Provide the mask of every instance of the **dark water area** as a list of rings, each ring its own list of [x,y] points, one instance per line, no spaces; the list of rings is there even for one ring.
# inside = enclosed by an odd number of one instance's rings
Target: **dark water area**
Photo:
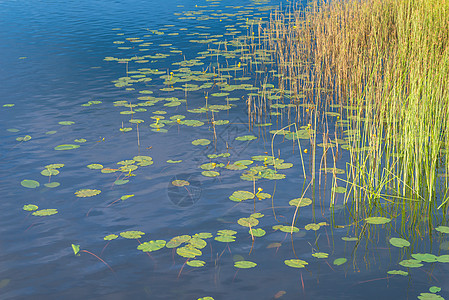
[[[448,295],[447,263],[425,263],[424,269],[402,268],[397,262],[410,258],[411,251],[393,247],[387,240],[400,236],[393,225],[379,225],[359,242],[343,241],[341,237],[357,235],[350,227],[338,228],[330,224],[347,224],[349,211],[341,206],[344,197],[338,194],[335,214],[329,209],[330,187],[304,190],[303,165],[310,170],[311,158],[304,153],[302,163],[297,144],[278,136],[273,144],[273,153],[294,166],[278,170],[286,179],[249,181],[239,178],[246,170],[230,170],[225,167],[234,162],[272,153],[272,130],[289,124],[273,115],[271,127],[249,127],[245,100],[250,90],[234,90],[226,97],[211,95],[222,91],[212,75],[209,79],[178,81],[173,86],[183,88],[172,90],[164,81],[173,77],[182,67],[205,74],[226,65],[236,66],[241,54],[218,58],[197,53],[224,47],[215,43],[248,34],[250,20],[269,21],[270,9],[280,6],[280,2],[230,1],[0,1],[0,139],[0,299],[197,299],[208,296],[217,299],[413,299],[433,286],[442,287],[441,296]],[[144,252],[136,247],[151,240],[169,242],[174,236],[210,233],[200,255],[188,260],[177,252],[177,247]],[[430,238],[416,235],[413,253],[449,254],[442,234]],[[277,225],[291,226],[295,210],[288,201],[302,196],[314,199],[314,204],[300,208],[293,234],[272,228]],[[238,223],[241,218],[247,218],[254,212],[263,214],[257,226],[266,233],[253,242],[248,228]],[[273,198],[233,202],[228,198],[236,191],[256,192],[259,187]],[[116,79],[136,75],[140,68],[151,68],[150,80],[118,87]],[[126,165],[137,156],[151,156],[152,165],[140,166],[138,159],[132,163],[138,169],[107,173]],[[129,114],[130,107],[116,102],[143,103],[142,96],[179,99],[158,100],[150,106],[134,106]],[[258,86],[257,73],[239,70],[228,72],[236,77],[250,76],[244,83]],[[23,206],[32,204],[45,209],[57,209],[56,215],[34,216],[35,210],[25,210]],[[235,230],[235,241],[227,243],[217,240],[219,230]],[[158,130],[163,121],[179,115],[205,123],[197,127],[186,125],[178,116]],[[233,105],[213,112],[193,113],[188,111],[206,106],[206,105]],[[50,164],[64,164],[56,175],[46,176],[40,173]],[[284,262],[289,259],[300,259],[309,263],[305,268],[290,268]],[[89,197],[78,197],[75,193],[83,189],[100,190],[99,194]],[[184,84],[201,84],[212,83],[201,89],[186,92]],[[119,234],[128,231],[142,231],[141,238],[125,238]],[[239,261],[253,261],[258,266],[246,269],[234,266]],[[206,163],[224,164],[211,169],[220,173],[204,175]],[[389,270],[409,270],[409,276],[388,275]],[[70,150],[56,151],[57,146],[66,144],[80,146]],[[307,224],[324,222],[318,230],[304,229]],[[219,126],[212,126],[211,117],[230,122]],[[205,265],[201,267],[189,266],[186,261],[201,260]],[[39,187],[27,188],[24,180],[39,181]],[[198,139],[213,141],[205,146],[191,144]],[[246,141],[235,140],[244,135],[254,135],[257,139]],[[174,180],[186,180],[190,185],[180,187],[173,184]],[[301,140],[301,151],[311,147],[309,140]],[[127,63],[108,61],[107,57],[131,60]],[[346,258],[347,262],[341,265],[333,264],[336,258]],[[327,253],[329,258],[318,258],[311,255],[320,252]],[[263,160],[250,162],[251,166],[265,166]],[[230,153],[229,157],[210,158],[219,153]],[[118,238],[108,241],[103,238],[114,233]],[[215,40],[208,43],[191,42],[209,38]],[[76,256],[72,245],[79,245],[81,251]],[[344,156],[338,167],[345,169]],[[99,168],[87,168],[92,164],[102,164]],[[134,57],[152,55],[139,61]],[[194,59],[195,63],[176,64]],[[57,181],[59,186],[45,185]],[[136,127],[135,119],[143,121]],[[90,101],[102,101],[87,106]],[[27,135],[32,139],[19,140]]]

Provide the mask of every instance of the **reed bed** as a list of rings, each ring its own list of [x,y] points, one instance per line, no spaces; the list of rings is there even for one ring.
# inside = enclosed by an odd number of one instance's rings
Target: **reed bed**
[[[423,207],[429,211],[431,207],[445,207],[447,199],[449,164],[446,152],[449,148],[449,0],[348,0],[312,2],[305,9],[293,8],[273,13],[269,25],[263,34],[268,38],[267,46],[274,54],[279,73],[284,75],[279,80],[279,89],[288,90],[292,103],[307,103],[315,107],[315,114],[325,111],[339,111],[342,117],[330,127],[337,129],[333,133],[325,132],[326,138],[343,141],[339,145],[350,151],[350,158],[347,163],[346,178],[336,184],[345,184],[356,201],[352,201],[358,212],[360,204],[369,207],[379,202],[388,203],[405,201],[413,206]]]

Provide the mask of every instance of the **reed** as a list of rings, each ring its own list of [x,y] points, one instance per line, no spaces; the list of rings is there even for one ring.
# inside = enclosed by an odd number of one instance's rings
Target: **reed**
[[[446,152],[449,147],[448,127],[449,119],[449,2],[445,0],[347,0],[313,2],[304,9],[296,8],[272,14],[270,23],[264,34],[268,39],[268,50],[273,50],[279,73],[284,75],[279,84],[280,88],[289,91],[292,103],[308,103],[323,111],[338,107],[344,119],[348,120],[340,134],[345,141],[344,147],[351,152],[345,180],[353,193],[357,208],[361,204],[370,206],[381,200],[392,201],[424,202],[427,209],[433,206],[432,202],[446,203],[449,168]]]

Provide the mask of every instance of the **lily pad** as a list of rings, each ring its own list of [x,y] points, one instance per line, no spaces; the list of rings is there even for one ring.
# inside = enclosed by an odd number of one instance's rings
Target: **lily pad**
[[[29,204],[28,205],[24,205],[23,208],[23,210],[28,211],[34,211],[38,209],[38,206],[37,205]]]
[[[409,273],[405,271],[399,270],[391,270],[387,272],[388,274],[395,275],[408,276]]]
[[[91,197],[100,194],[101,192],[100,190],[90,189],[82,189],[75,192],[75,193],[77,197]]]
[[[432,293],[421,293],[418,297],[418,299],[423,300],[444,300],[444,298],[439,295]]]
[[[297,259],[289,259],[284,261],[284,263],[288,266],[294,268],[305,268],[306,264],[307,266],[308,264],[309,263],[303,260]]]
[[[342,240],[349,242],[352,242],[360,240],[356,237],[342,237]]]
[[[166,241],[164,240],[151,240],[151,241],[140,244],[137,248],[137,249],[142,251],[145,252],[151,252],[156,251],[161,249],[166,245]]]
[[[370,217],[365,219],[365,221],[369,224],[379,225],[384,224],[391,222],[391,219],[384,217]]]
[[[196,145],[200,145],[205,146],[210,144],[211,142],[210,140],[206,139],[197,139],[191,142],[193,143],[191,144]]]
[[[87,165],[87,168],[96,170],[97,169],[103,169],[103,165],[99,164],[91,164]]]
[[[257,264],[253,262],[249,261],[238,261],[234,263],[234,267],[244,269],[253,268],[257,266]]]
[[[62,122],[58,122],[58,124],[67,126],[75,124],[75,122],[73,121],[60,121]]]
[[[409,260],[403,260],[400,262],[399,263],[401,266],[409,268],[415,268],[423,266],[423,264],[421,264],[419,260],[411,259],[407,259]]]
[[[439,226],[435,228],[436,231],[437,229],[437,231],[442,233],[449,234],[449,227],[447,226]]]
[[[321,252],[318,252],[314,253],[311,255],[317,258],[328,258],[329,254],[327,253]]]
[[[45,170],[41,171],[41,175],[46,176],[55,176],[59,174],[59,171],[55,169],[43,169]]]
[[[249,141],[257,139],[257,137],[253,135],[246,135],[244,136],[236,137],[235,140],[240,141]]]
[[[256,196],[251,192],[245,191],[236,191],[228,198],[231,200],[236,202],[240,202],[246,200],[252,199]]]
[[[184,180],[174,180],[173,182],[172,180],[172,185],[180,187],[187,186],[191,184],[188,181]]]
[[[202,254],[201,250],[198,249],[192,246],[185,246],[176,249],[177,254],[183,257],[188,258],[193,258],[197,256],[201,256]]]
[[[129,239],[138,239],[142,237],[145,233],[141,231],[123,231],[125,232],[121,232],[120,235],[121,236],[124,238]]]
[[[205,264],[205,262],[201,260],[190,260],[192,261],[188,261],[186,264],[192,267],[203,267]]]
[[[204,240],[200,238],[196,237],[192,237],[188,242],[190,245],[198,249],[203,249],[207,244],[208,243]]]
[[[26,180],[22,180],[21,183],[22,186],[28,188],[36,188],[40,186],[39,182],[35,181],[36,180],[32,180],[24,179]]]
[[[389,241],[391,245],[401,248],[410,246],[410,242],[407,241],[407,240],[400,238],[391,238]]]
[[[103,239],[107,241],[110,241],[118,238],[118,235],[114,234],[110,234],[106,236],[103,238]]]
[[[65,150],[70,150],[75,149],[80,147],[80,145],[68,144],[61,144],[63,145],[59,145],[54,148],[54,150],[62,151]]]
[[[256,237],[261,237],[265,235],[266,233],[266,231],[260,228],[250,228],[249,233],[250,234],[251,234]]]
[[[306,230],[312,230],[316,231],[319,230],[320,226],[319,224],[311,223],[309,225],[308,223],[305,227]]]
[[[127,179],[120,179],[115,181],[114,180],[114,185],[123,185],[129,182],[129,180]]]
[[[347,259],[345,258],[338,258],[334,260],[333,263],[333,264],[338,266],[343,264],[347,262]]]
[[[32,213],[32,215],[37,216],[48,216],[53,215],[58,213],[57,209],[41,209],[43,210],[39,210]]]
[[[304,207],[310,205],[312,202],[313,201],[309,198],[297,198],[289,201],[289,205],[297,207]]]
[[[216,237],[215,236],[215,240],[221,242],[229,243],[230,242],[234,242],[236,238],[234,237],[236,236],[225,235],[221,235]]]
[[[18,137],[17,136],[16,141],[22,141],[20,142],[24,141],[28,141],[31,140],[32,137],[28,135],[27,135],[23,137]]]
[[[179,246],[183,243],[188,242],[191,238],[191,236],[187,235],[180,235],[182,236],[177,236],[171,239],[166,245],[167,248],[175,248]]]
[[[437,256],[434,255],[429,253],[416,253],[411,255],[413,258],[419,261],[430,263],[436,262],[437,260]]]
[[[203,176],[210,177],[215,177],[220,175],[220,173],[215,171],[203,171],[202,174]]]
[[[333,192],[338,193],[346,193],[346,188],[342,187],[334,187],[332,190]]]
[[[48,183],[45,183],[44,186],[48,188],[54,188],[60,186],[60,183],[58,182],[52,182]]]
[[[259,223],[258,219],[251,217],[247,218],[240,218],[237,223],[242,226],[247,227],[253,227],[258,225]]]
[[[443,263],[449,263],[449,255],[441,255],[437,257],[437,261]]]

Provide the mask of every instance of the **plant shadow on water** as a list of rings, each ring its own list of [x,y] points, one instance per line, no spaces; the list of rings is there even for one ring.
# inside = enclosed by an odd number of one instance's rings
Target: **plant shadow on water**
[[[142,9],[108,7],[116,13],[112,19],[89,9],[90,4],[81,0],[81,12],[47,18],[57,8],[34,3],[30,9],[46,12],[30,38],[49,36],[41,51],[55,58],[51,63],[28,44],[17,58],[7,51],[9,70],[4,103],[0,108],[4,144],[0,145],[0,164],[4,170],[0,187],[5,197],[0,224],[4,229],[0,242],[4,252],[0,259],[0,293],[4,299],[36,298],[139,299],[298,299],[395,298],[444,299],[448,294],[447,274],[449,259],[447,130],[448,125],[449,57],[449,8],[444,1],[427,2],[380,0],[296,3],[259,0],[244,2],[201,1],[181,4],[170,0],[159,5],[138,1]],[[55,42],[73,46],[73,51],[59,54],[73,70],[73,79],[86,89],[42,87],[41,93],[24,102],[46,80],[39,74],[49,72],[48,78],[65,78],[60,56],[54,54]],[[54,22],[71,23],[80,19],[79,25],[101,23],[98,33],[84,36],[72,28],[65,37],[54,37]],[[95,69],[85,60],[87,48],[95,60]],[[5,10],[22,14],[13,3],[6,3]],[[25,28],[30,19],[18,18],[17,27]]]

